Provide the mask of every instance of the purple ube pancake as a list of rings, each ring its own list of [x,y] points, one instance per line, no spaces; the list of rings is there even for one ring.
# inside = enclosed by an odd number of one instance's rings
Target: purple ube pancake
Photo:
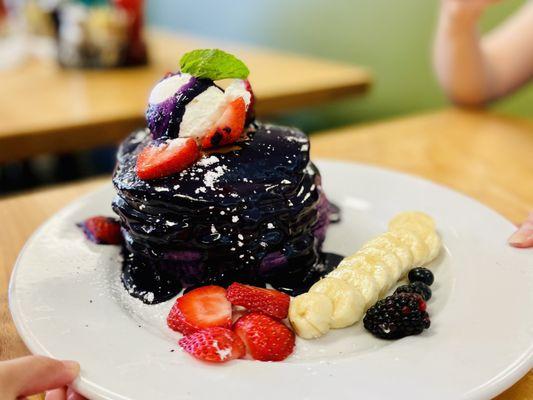
[[[248,141],[241,142],[230,151],[208,155],[189,168],[175,175],[160,179],[147,181],[140,180],[135,173],[136,157],[150,140],[147,129],[135,132],[121,144],[113,180],[117,195],[112,206],[120,218],[125,241],[123,281],[130,293],[148,303],[156,303],[172,297],[182,289],[210,284],[226,285],[236,281],[257,285],[270,284],[289,293],[295,293],[305,290],[319,278],[324,269],[321,256],[321,248],[329,221],[329,204],[322,190],[319,172],[309,159],[309,141],[307,136],[297,129],[256,123]]]

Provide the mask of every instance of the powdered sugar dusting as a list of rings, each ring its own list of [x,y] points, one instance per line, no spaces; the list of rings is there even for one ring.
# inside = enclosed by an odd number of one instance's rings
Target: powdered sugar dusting
[[[220,161],[218,157],[214,155],[210,155],[212,156],[201,158],[196,164],[196,165],[204,167],[207,166],[209,166],[216,163]]]
[[[206,187],[210,187],[208,188],[213,189],[215,184],[221,176],[223,176],[227,168],[224,166],[216,166],[213,171],[207,171],[205,174],[203,181]]]
[[[296,136],[286,136],[285,139],[290,142],[295,142],[305,144],[307,144],[308,140],[306,137]]]
[[[226,360],[231,354],[231,350],[232,349],[228,348],[221,349],[217,340],[215,340],[213,341],[213,345],[215,348],[216,352],[219,356],[221,360]]]

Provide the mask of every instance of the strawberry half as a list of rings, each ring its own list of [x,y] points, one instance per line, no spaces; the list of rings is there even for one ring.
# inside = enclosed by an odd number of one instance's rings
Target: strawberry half
[[[152,144],[145,147],[138,156],[136,166],[136,172],[139,178],[145,180],[160,178],[175,174],[187,168],[196,162],[200,156],[199,148],[195,140],[191,138],[186,139],[182,138],[176,138],[164,142],[158,145]]]
[[[221,327],[230,328],[232,320],[232,309],[231,304],[226,297],[226,290],[219,286],[211,285],[197,288],[178,298],[167,317],[167,324],[171,329],[182,333],[188,335],[204,328],[215,327]]]
[[[245,346],[241,339],[235,333],[228,329],[219,327],[213,327],[200,330],[179,340],[179,345],[187,352],[197,358],[204,361],[220,363],[243,357],[246,351]]]
[[[227,290],[227,297],[230,302],[235,305],[240,306],[252,311],[259,311],[276,318],[282,319],[287,318],[290,301],[290,296],[284,293],[271,289],[267,289],[236,283],[232,283]]]
[[[236,142],[241,136],[244,130],[246,115],[246,106],[242,97],[240,97],[230,102],[221,116],[214,125],[214,128],[201,139],[201,148],[208,148],[220,146]]]
[[[91,241],[98,244],[106,244],[117,245],[122,243],[123,238],[120,231],[120,224],[116,219],[102,216],[94,216],[78,224],[82,229],[86,237]]]
[[[294,334],[289,328],[279,321],[261,313],[253,313],[255,312],[244,315],[234,325],[234,331],[243,341],[249,353],[255,360],[264,361],[281,361],[288,357],[293,351],[295,343],[295,338]]]
[[[250,83],[248,79],[244,80],[245,88],[250,94],[250,101],[246,114],[246,124],[251,123],[255,118],[255,96]]]

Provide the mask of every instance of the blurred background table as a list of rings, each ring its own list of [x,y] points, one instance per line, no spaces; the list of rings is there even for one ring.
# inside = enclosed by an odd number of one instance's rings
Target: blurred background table
[[[497,115],[486,112],[471,112],[452,109],[443,110],[374,124],[352,126],[323,132],[312,136],[311,152],[314,158],[332,158],[367,163],[415,174],[465,193],[496,210],[514,223],[519,223],[525,219],[529,210],[533,210],[533,121]]]
[[[533,121],[507,118],[483,112],[469,112],[450,109],[364,126],[350,127],[320,133],[312,136],[312,156],[368,163],[406,172],[424,177],[469,195],[491,207],[515,223],[521,221],[533,206]],[[27,350],[16,333],[7,306],[7,287],[11,269],[22,246],[32,232],[46,219],[72,200],[104,183],[109,181],[109,176],[0,200],[0,219],[2,226],[0,233],[0,325],[0,360],[27,354]],[[500,400],[524,400],[533,398],[533,373],[531,372],[496,399]]]
[[[220,47],[233,52],[245,61],[251,71],[250,79],[257,97],[257,115],[268,115],[362,93],[369,87],[371,80],[370,72],[356,66],[263,49],[213,42],[208,42],[192,37],[158,31],[148,31],[147,40],[150,62],[146,67],[106,70],[69,70],[60,68],[54,60],[30,61],[16,68],[0,71],[1,88],[0,93],[0,164],[46,153],[61,153],[82,150],[115,143],[133,129],[144,125],[144,113],[150,88],[167,72],[178,69],[180,55],[195,48]]]

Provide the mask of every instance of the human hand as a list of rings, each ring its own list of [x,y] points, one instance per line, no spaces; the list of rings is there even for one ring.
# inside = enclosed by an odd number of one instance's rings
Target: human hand
[[[88,400],[82,396],[75,392],[69,387],[62,387],[64,388],[55,389],[46,393],[45,400]]]
[[[442,10],[443,14],[454,20],[465,21],[469,21],[476,22],[482,14],[489,6],[502,1],[503,0],[441,0]]]
[[[31,395],[49,391],[45,399],[50,400],[83,400],[84,398],[79,395],[68,390],[67,386],[75,380],[79,373],[80,368],[78,363],[73,361],[60,361],[41,356],[28,356],[11,360],[0,362],[0,393],[2,393],[2,400],[12,400],[24,398]]]

